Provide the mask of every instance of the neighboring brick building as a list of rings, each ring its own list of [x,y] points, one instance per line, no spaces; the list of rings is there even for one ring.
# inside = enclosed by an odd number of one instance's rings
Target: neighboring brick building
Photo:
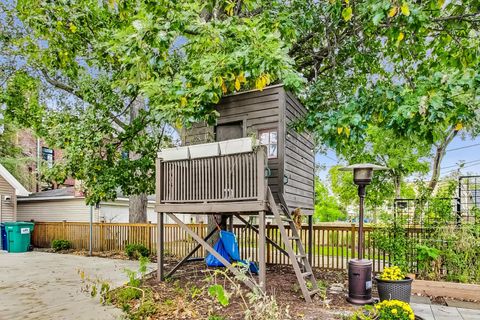
[[[30,192],[37,192],[49,189],[55,189],[67,186],[75,186],[75,180],[71,178],[68,179],[61,184],[49,183],[41,182],[43,183],[38,183],[37,172],[37,166],[38,160],[45,162],[48,166],[52,166],[54,162],[62,159],[63,151],[59,149],[53,149],[48,147],[42,139],[38,140],[30,129],[19,130],[17,134],[17,144],[22,150],[23,156],[36,160],[30,162],[25,168],[32,177],[30,185],[25,186]]]

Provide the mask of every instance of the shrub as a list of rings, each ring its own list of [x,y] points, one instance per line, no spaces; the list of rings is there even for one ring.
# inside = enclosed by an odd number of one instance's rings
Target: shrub
[[[70,241],[66,240],[56,239],[58,240],[53,240],[51,245],[54,251],[67,250],[72,248],[72,245]]]
[[[144,246],[145,245],[139,244],[128,244],[125,248],[125,252],[127,256],[131,259],[138,259],[141,257],[148,257],[150,254],[149,249]]]

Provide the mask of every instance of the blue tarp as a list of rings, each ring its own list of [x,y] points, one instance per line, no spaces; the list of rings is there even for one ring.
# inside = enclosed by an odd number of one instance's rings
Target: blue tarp
[[[214,249],[223,257],[229,262],[233,261],[247,265],[247,261],[243,260],[240,256],[238,242],[235,234],[227,231],[221,230],[219,239],[214,246]],[[212,267],[224,267],[223,263],[222,263],[212,255],[208,254],[206,258],[206,262],[207,266]],[[257,274],[259,270],[255,263],[250,262],[249,266],[250,272]]]

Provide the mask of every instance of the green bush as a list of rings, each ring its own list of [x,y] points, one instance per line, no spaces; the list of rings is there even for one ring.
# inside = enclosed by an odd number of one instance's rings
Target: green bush
[[[58,240],[53,240],[51,246],[52,247],[54,251],[67,250],[72,248],[72,244],[70,241],[66,240],[56,239]]]
[[[144,246],[145,245],[139,244],[128,244],[125,248],[125,252],[127,256],[131,259],[138,259],[141,257],[148,257],[150,254],[149,249]]]

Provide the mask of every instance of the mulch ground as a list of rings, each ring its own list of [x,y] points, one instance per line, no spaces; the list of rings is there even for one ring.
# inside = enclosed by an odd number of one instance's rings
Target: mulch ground
[[[163,301],[161,310],[155,319],[207,319],[212,315],[222,316],[227,319],[244,319],[244,312],[245,308],[240,295],[232,295],[229,306],[223,307],[207,294],[197,294],[193,299],[191,293],[197,291],[205,293],[213,282],[212,278],[215,268],[207,268],[203,262],[193,262],[182,267],[169,281],[160,283],[153,277],[145,281],[143,286],[152,289],[156,298],[159,302]],[[303,298],[292,267],[279,265],[268,265],[267,270],[267,293],[274,296],[278,304],[283,310],[287,310],[293,319],[341,319],[341,313],[351,313],[357,308],[347,303],[345,297],[347,290],[347,276],[345,272],[314,270],[317,280],[325,290],[321,297],[317,295],[312,303],[306,303]],[[229,287],[229,283],[218,276],[217,282]],[[242,285],[242,292],[245,299],[250,289]],[[167,262],[167,268],[171,268],[175,264],[174,260]],[[170,305],[176,306],[173,308],[165,308],[165,300]]]

